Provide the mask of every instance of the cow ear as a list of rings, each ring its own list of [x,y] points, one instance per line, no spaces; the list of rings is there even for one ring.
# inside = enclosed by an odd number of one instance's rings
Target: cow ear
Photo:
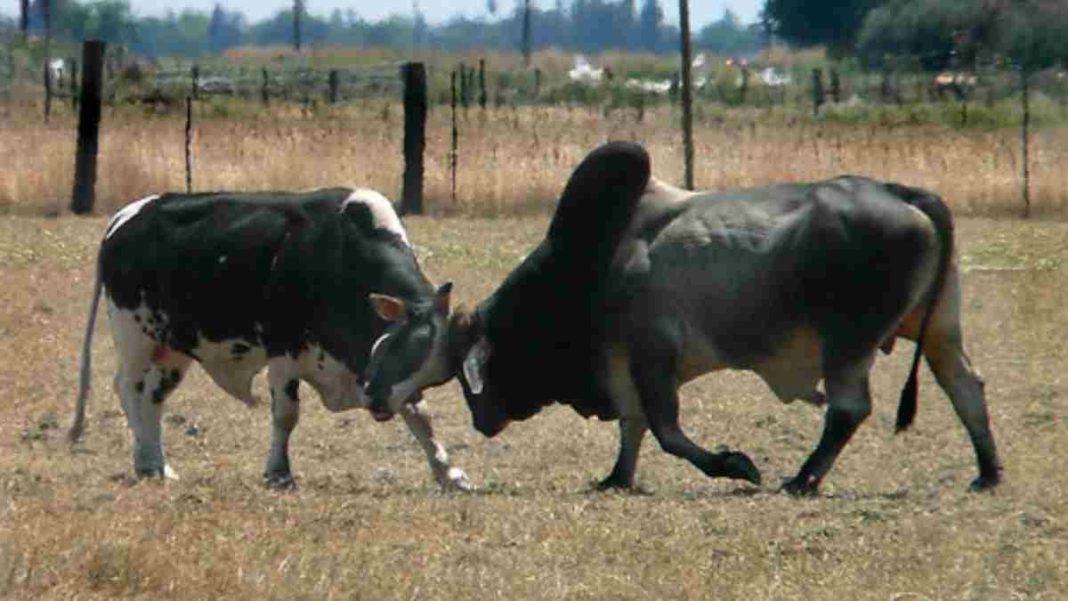
[[[369,294],[370,301],[377,314],[384,320],[388,322],[395,322],[403,320],[407,317],[407,308],[406,303],[402,300],[391,296],[374,293]]]
[[[436,291],[433,303],[434,311],[441,315],[447,316],[450,311],[452,285],[451,281],[444,284]]]

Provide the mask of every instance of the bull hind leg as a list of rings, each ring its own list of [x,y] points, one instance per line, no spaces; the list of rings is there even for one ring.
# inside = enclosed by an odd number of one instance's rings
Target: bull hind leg
[[[865,359],[847,367],[829,369],[825,375],[826,394],[828,407],[825,416],[824,428],[818,445],[801,467],[796,476],[785,483],[783,490],[792,495],[815,495],[822,480],[832,467],[835,461],[858,427],[871,413],[871,403],[868,374],[873,358],[870,354]]]
[[[663,450],[675,456],[685,459],[710,477],[725,477],[745,480],[760,485],[761,477],[757,468],[744,453],[731,451],[711,453],[693,442],[681,429],[679,422],[679,402],[677,393],[676,368],[682,345],[681,329],[668,320],[654,320],[639,336],[631,346],[630,371],[638,392],[646,421]]]
[[[268,377],[271,399],[272,425],[272,442],[264,473],[264,479],[267,486],[276,490],[295,490],[297,487],[291,471],[288,450],[290,437],[299,420],[299,380],[297,368],[290,359],[278,358],[271,361],[268,370]]]
[[[995,487],[1000,479],[1000,468],[993,436],[989,424],[983,380],[974,369],[964,351],[960,323],[960,288],[959,277],[955,267],[951,267],[942,295],[937,305],[924,340],[922,351],[940,386],[950,398],[956,413],[966,429],[973,445],[977,459],[979,475],[971,484],[971,490],[985,490]],[[900,334],[915,341],[917,337],[919,317],[907,321]]]
[[[962,338],[959,322],[959,283],[954,277],[950,281],[943,299],[938,308],[924,342],[923,353],[940,386],[949,396],[955,411],[968,433],[976,453],[979,475],[971,484],[971,490],[984,490],[993,488],[1000,480],[1000,468],[986,406],[983,380],[975,371],[963,349]]]

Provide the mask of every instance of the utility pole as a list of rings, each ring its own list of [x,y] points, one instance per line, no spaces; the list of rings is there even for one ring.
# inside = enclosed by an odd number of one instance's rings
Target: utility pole
[[[301,23],[302,15],[305,9],[305,5],[304,0],[294,0],[293,9],[293,37],[294,49],[298,54],[301,50],[302,43],[301,30]]]
[[[524,9],[522,25],[522,53],[525,67],[529,68],[531,64],[531,56],[532,52],[531,45],[531,0],[524,0]]]
[[[679,7],[681,42],[681,79],[682,119],[684,159],[684,187],[689,190],[694,190],[694,180],[693,165],[694,161],[692,103],[691,45],[688,0],[679,0]]]

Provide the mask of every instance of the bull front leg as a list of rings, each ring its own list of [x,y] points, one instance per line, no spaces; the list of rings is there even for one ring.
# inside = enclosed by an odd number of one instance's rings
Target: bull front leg
[[[746,480],[758,486],[761,482],[760,472],[745,453],[733,451],[710,452],[693,442],[682,430],[679,423],[679,402],[677,393],[676,366],[682,347],[681,327],[675,320],[662,317],[639,323],[643,325],[636,333],[631,343],[630,371],[641,400],[641,406],[650,429],[665,452],[687,460],[709,477],[723,477]]]

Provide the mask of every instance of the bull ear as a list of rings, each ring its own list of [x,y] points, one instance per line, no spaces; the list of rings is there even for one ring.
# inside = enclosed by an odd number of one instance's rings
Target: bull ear
[[[407,317],[407,307],[405,302],[398,298],[387,295],[375,293],[370,293],[369,299],[377,314],[384,320],[388,322],[395,322],[403,320]]]
[[[478,395],[483,392],[485,385],[485,369],[490,355],[491,349],[489,342],[483,337],[470,349],[464,359],[462,366],[464,377],[472,394]]]
[[[433,308],[439,315],[447,316],[450,311],[452,285],[451,281],[444,284],[436,291],[433,303]]]

